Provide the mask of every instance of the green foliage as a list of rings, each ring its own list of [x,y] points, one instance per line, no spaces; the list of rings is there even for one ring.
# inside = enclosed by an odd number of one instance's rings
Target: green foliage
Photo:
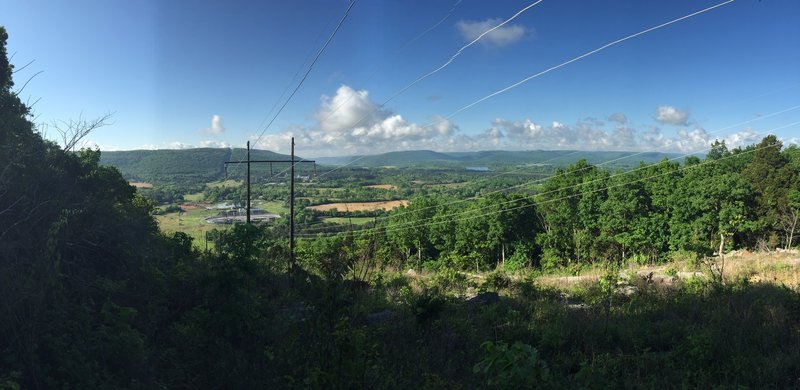
[[[521,389],[540,388],[549,380],[550,374],[547,364],[541,358],[537,349],[527,344],[516,341],[510,347],[506,342],[495,343],[491,341],[486,341],[481,346],[484,350],[485,357],[481,361],[474,365],[473,372],[487,378],[487,384],[492,387],[507,389],[517,388]]]
[[[28,109],[12,91],[12,70],[5,53],[6,30],[0,28],[0,261],[0,388],[441,388],[520,387],[585,388],[589,387],[794,388],[800,375],[800,293],[786,287],[752,285],[744,280],[725,285],[696,277],[682,282],[675,292],[644,289],[629,298],[618,293],[619,271],[611,266],[596,285],[576,294],[589,308],[571,308],[555,291],[543,290],[528,281],[513,284],[500,270],[488,275],[481,289],[505,289],[502,301],[477,304],[448,294],[470,285],[462,269],[517,269],[525,264],[578,270],[594,263],[615,263],[638,256],[651,261],[672,250],[672,256],[687,258],[790,233],[779,217],[796,208],[796,157],[766,139],[759,148],[728,151],[720,143],[704,162],[692,157],[681,167],[666,162],[614,177],[582,161],[544,183],[533,201],[528,194],[494,194],[469,204],[453,205],[450,198],[421,195],[391,216],[386,235],[338,237],[298,242],[300,269],[286,273],[285,222],[270,226],[242,225],[214,233],[217,251],[197,252],[188,234],[161,235],[152,216],[153,202],[136,193],[117,169],[102,165],[99,151],[65,152],[33,131]],[[396,275],[349,280],[364,265],[405,267],[414,261],[438,272],[430,281]],[[463,197],[503,187],[500,180],[484,187],[463,186]],[[201,161],[166,156],[160,161],[182,169]],[[194,171],[200,177],[214,176],[220,159]],[[154,174],[164,174],[153,160],[140,163]],[[353,171],[342,170],[332,180],[347,181]]]
[[[497,291],[508,288],[511,284],[511,280],[503,271],[499,270],[494,271],[486,274],[483,282],[480,287],[482,291],[483,290]]]

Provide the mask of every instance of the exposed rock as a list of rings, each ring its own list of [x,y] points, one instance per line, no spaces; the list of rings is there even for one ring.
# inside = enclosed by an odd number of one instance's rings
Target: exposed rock
[[[391,321],[396,318],[396,312],[388,308],[378,312],[371,313],[366,316],[366,323],[369,325],[379,325],[384,324]]]
[[[403,274],[407,277],[414,278],[418,276],[417,272],[413,269],[409,269]]]
[[[498,293],[494,292],[484,292],[480,293],[474,297],[467,300],[469,304],[481,305],[485,305],[492,304],[499,302],[499,297]]]
[[[360,280],[343,280],[343,286],[347,289],[351,291],[365,291],[370,290],[371,286],[368,282]]]
[[[677,277],[680,279],[685,279],[700,278],[705,277],[705,274],[701,272],[697,271],[693,272],[677,272]]]
[[[639,291],[637,287],[635,286],[626,286],[620,289],[620,293],[626,296],[630,296],[635,294]]]

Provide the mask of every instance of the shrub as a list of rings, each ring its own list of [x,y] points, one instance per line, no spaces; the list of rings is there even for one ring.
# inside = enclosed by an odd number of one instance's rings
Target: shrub
[[[511,388],[537,388],[549,380],[550,373],[546,362],[540,358],[538,350],[529,345],[517,341],[509,347],[507,343],[503,342],[495,343],[491,341],[486,341],[481,345],[485,351],[484,358],[473,367],[473,373],[487,377],[487,385],[504,389]]]

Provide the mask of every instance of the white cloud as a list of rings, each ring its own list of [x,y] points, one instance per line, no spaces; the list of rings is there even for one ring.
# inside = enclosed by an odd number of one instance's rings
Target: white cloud
[[[680,125],[684,126],[688,125],[688,119],[689,115],[687,111],[682,111],[674,107],[670,106],[660,106],[657,110],[657,114],[655,120],[660,123],[674,125]]]
[[[166,148],[160,148],[163,149],[190,149],[195,148],[195,146],[190,144],[187,144],[179,141],[175,141],[170,143],[169,143]]]
[[[211,123],[210,127],[205,130],[208,134],[218,135],[224,133],[225,128],[222,124],[221,118],[218,114],[214,114],[211,119]]]
[[[512,44],[522,39],[530,30],[524,26],[516,24],[507,24],[485,35],[479,42],[488,45],[496,46],[500,47]],[[474,40],[486,31],[494,27],[503,22],[504,20],[497,18],[480,21],[461,20],[455,24],[465,41],[470,42]]]
[[[343,84],[333,97],[322,96],[321,105],[314,116],[318,123],[312,127],[294,126],[282,134],[268,135],[261,138],[257,147],[286,152],[290,143],[289,139],[294,135],[296,144],[302,144],[306,154],[310,151],[317,155],[338,155],[364,153],[378,153],[391,150],[406,149],[433,148],[452,136],[458,128],[448,120],[434,117],[431,125],[421,125],[409,121],[401,115],[382,108],[370,100],[368,92],[364,90],[355,90]]]
[[[614,113],[607,118],[609,119],[607,120],[623,124],[627,123],[627,118],[625,114],[621,113]]]
[[[538,123],[531,119],[517,121],[498,118],[492,121],[489,127],[476,134],[461,134],[457,125],[448,120],[438,117],[431,118],[431,124],[425,125],[413,122],[402,115],[384,108],[369,99],[369,92],[342,85],[333,96],[323,96],[314,117],[317,123],[307,126],[292,126],[277,134],[264,135],[254,147],[287,153],[290,147],[290,138],[295,137],[299,155],[307,156],[327,156],[381,153],[391,151],[429,149],[441,151],[462,151],[495,149],[516,150],[556,149],[624,151],[702,152],[718,137],[697,126],[663,133],[659,127],[637,128],[629,124],[624,114],[613,114],[607,122],[588,117],[571,124],[561,121],[551,121],[549,125]],[[760,137],[754,130],[746,129],[722,138],[730,148],[757,142]],[[688,122],[686,114],[682,119],[678,110],[663,110],[665,115],[672,114],[679,121]]]
[[[233,146],[229,143],[224,141],[212,140],[206,140],[200,142],[200,147],[209,148],[230,148]]]
[[[741,147],[758,142],[763,136],[750,129],[746,129],[723,137],[712,135],[702,128],[697,127],[691,130],[682,129],[677,132],[677,137],[668,137],[664,135],[658,127],[653,127],[641,135],[642,147],[649,150],[660,150],[687,153],[701,153],[706,151],[715,140],[724,141],[729,148]]]

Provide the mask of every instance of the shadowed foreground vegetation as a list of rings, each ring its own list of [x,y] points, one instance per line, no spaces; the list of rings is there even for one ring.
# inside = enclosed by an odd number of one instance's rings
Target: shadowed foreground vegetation
[[[431,277],[393,272],[397,264],[383,264],[388,246],[350,236],[304,241],[300,247],[300,268],[287,273],[285,227],[236,226],[220,235],[215,251],[198,252],[187,233],[162,234],[152,217],[153,203],[137,193],[115,168],[100,165],[99,151],[66,152],[34,131],[29,111],[12,91],[11,70],[5,51],[6,31],[0,27],[0,389],[99,388],[527,388],[709,387],[790,388],[800,386],[800,295],[792,288],[738,281],[693,279],[663,290],[647,279],[633,279],[636,289],[620,290],[618,272],[612,265],[599,281],[566,295],[525,278],[512,280],[502,272],[490,273],[473,286],[462,273],[442,263]],[[479,295],[467,300],[470,289]]]

